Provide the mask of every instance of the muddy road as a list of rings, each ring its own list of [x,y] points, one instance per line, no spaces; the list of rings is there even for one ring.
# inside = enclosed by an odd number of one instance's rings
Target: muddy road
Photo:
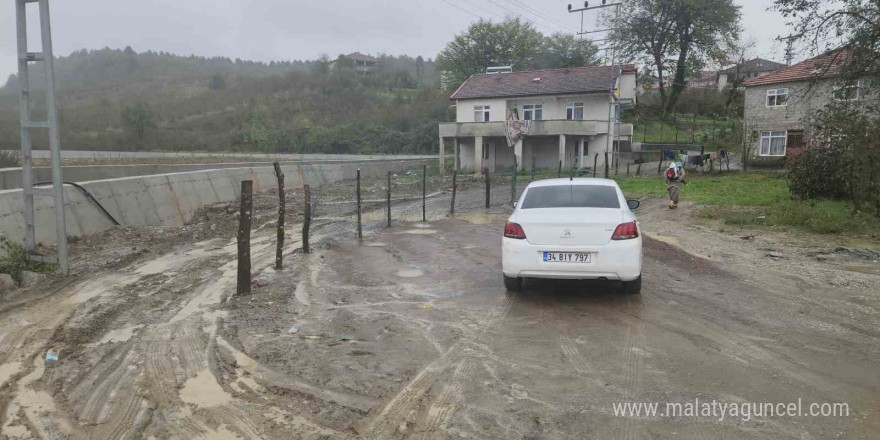
[[[297,218],[290,218],[284,270],[275,272],[271,198],[259,199],[251,250],[255,279],[252,297],[235,297],[235,228],[226,206],[207,210],[201,223],[180,231],[117,230],[74,244],[77,276],[50,279],[4,298],[0,308],[0,439],[178,439],[361,439],[666,439],[871,439],[880,431],[880,281],[875,260],[773,236],[745,237],[692,224],[688,204],[676,211],[664,210],[662,201],[647,201],[638,213],[646,236],[642,295],[624,296],[613,283],[530,282],[522,292],[505,292],[500,277],[500,235],[506,215],[505,208],[482,209],[479,189],[463,193],[455,218],[444,218],[449,200],[430,200],[427,224],[415,222],[421,209],[400,210],[411,218],[390,228],[378,227],[381,209],[364,214],[372,222],[363,241],[351,239],[348,220],[330,216],[313,222],[313,254],[300,253]],[[813,403],[847,403],[848,416],[777,416],[663,415],[667,403],[714,402],[729,404],[802,402],[803,412]],[[615,415],[616,403],[660,403],[657,415]],[[288,209],[299,212],[296,195],[289,195]],[[48,349],[58,353],[58,361],[44,360]]]

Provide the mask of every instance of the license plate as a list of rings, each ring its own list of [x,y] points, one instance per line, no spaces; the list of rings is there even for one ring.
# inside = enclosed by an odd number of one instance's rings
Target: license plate
[[[543,261],[546,262],[580,263],[589,263],[591,258],[591,253],[558,252],[543,252]]]

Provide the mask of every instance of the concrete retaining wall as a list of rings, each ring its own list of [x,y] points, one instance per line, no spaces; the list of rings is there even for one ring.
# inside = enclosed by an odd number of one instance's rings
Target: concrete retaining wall
[[[253,180],[255,193],[277,187],[273,167],[259,166],[217,169],[80,182],[123,226],[160,226],[179,227],[191,220],[195,211],[202,207],[214,203],[238,200],[241,180]],[[300,185],[299,171],[301,167],[307,184],[314,186],[355,178],[357,169],[361,169],[362,176],[376,176],[420,166],[424,163],[433,163],[435,158],[421,161],[404,160],[396,161],[341,162],[286,165],[282,166],[288,188]],[[65,184],[66,220],[69,236],[75,237],[103,232],[114,226],[93,202],[89,200],[76,188]],[[22,189],[0,190],[0,233],[17,243],[23,243],[25,232]],[[54,209],[52,197],[35,196],[35,216],[36,238],[39,243],[50,244],[55,243]]]
[[[230,163],[198,164],[154,164],[62,166],[62,174],[65,181],[78,182],[138,176],[175,173],[192,171],[216,169],[250,167],[272,167],[272,162],[234,162]],[[0,168],[0,190],[21,188],[21,168]],[[34,182],[47,182],[51,180],[51,167],[33,167]],[[337,159],[332,160],[324,159],[305,162],[297,161],[282,162],[283,165],[316,164],[347,162],[352,162],[352,160]],[[392,159],[393,160],[413,161],[414,166],[422,163],[423,158],[417,159]],[[363,159],[356,162],[376,161],[378,159]]]

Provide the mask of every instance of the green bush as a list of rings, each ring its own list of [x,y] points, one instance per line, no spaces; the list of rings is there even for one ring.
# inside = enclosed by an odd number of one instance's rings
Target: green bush
[[[0,150],[0,168],[21,167],[21,155],[18,151],[12,150]]]
[[[31,262],[26,259],[26,254],[24,248],[20,245],[7,239],[6,237],[0,236],[0,273],[6,273],[10,275],[17,284],[21,285],[24,271],[41,272],[46,272],[51,270],[51,266],[47,264]]]
[[[806,150],[789,158],[786,175],[793,197],[802,200],[820,197],[837,198],[844,198],[846,194],[845,177],[842,171],[842,156],[832,148],[820,147]]]

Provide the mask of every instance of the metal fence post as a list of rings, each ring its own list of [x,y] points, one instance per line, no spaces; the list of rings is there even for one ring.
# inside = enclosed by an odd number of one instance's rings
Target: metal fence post
[[[387,174],[387,227],[391,227],[391,174],[390,170]]]
[[[285,236],[284,231],[286,209],[285,176],[281,170],[280,163],[276,161],[273,164],[275,171],[278,184],[279,204],[278,220],[277,225],[276,251],[275,268],[277,269],[281,269],[283,264],[283,249]]]
[[[636,176],[638,176],[640,175],[640,171],[642,162],[641,157],[640,160],[638,164],[637,165]]]
[[[423,169],[422,202],[422,222],[426,222],[426,181],[427,169],[426,165],[423,165]]]
[[[305,205],[304,210],[304,218],[302,232],[302,250],[304,254],[310,253],[309,242],[309,233],[311,218],[311,208],[310,189],[308,184],[304,184],[304,201]]]
[[[452,182],[452,191],[450,211],[450,215],[454,215],[455,209],[455,202],[457,187],[457,169],[453,171]]]
[[[562,161],[559,161],[558,164],[558,176],[556,177],[561,177]]]
[[[595,153],[594,158],[593,172],[593,176],[595,179],[597,172],[597,167],[598,153]]]
[[[627,177],[629,177],[630,173],[630,163],[627,163],[626,174]]]
[[[250,238],[252,207],[252,201],[253,197],[252,193],[253,183],[251,180],[243,180],[241,184],[240,211],[239,224],[237,240],[238,261],[237,262],[237,295],[251,294],[251,272],[250,249]]]
[[[488,167],[484,168],[485,184],[485,207],[487,210],[490,206],[490,179]]]
[[[356,188],[357,210],[357,235],[359,239],[362,238],[362,226],[361,203],[361,171],[359,167],[357,170],[356,177],[357,183]]]

